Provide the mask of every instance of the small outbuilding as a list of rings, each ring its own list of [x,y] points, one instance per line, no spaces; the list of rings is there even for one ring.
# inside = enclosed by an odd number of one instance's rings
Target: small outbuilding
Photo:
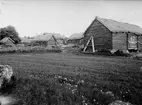
[[[84,39],[84,48],[83,52],[93,52],[105,50],[108,50],[113,52],[117,50],[126,51],[126,52],[131,51],[141,51],[142,49],[142,28],[139,28],[141,27],[135,25],[122,22],[120,22],[110,19],[105,19],[98,17],[96,17],[91,24],[86,30],[83,35]]]
[[[3,47],[15,47],[14,41],[9,37],[6,37],[1,40],[0,41],[0,45]]]
[[[30,46],[44,46],[42,47],[47,46],[47,41],[41,40],[33,40],[32,42],[31,40]]]
[[[73,34],[69,37],[69,38],[67,42],[69,44],[78,45],[82,45],[83,43],[82,44],[83,40],[83,33],[75,33]]]
[[[47,48],[50,49],[60,49],[62,43],[58,41],[57,40],[53,34],[51,37],[47,42]]]

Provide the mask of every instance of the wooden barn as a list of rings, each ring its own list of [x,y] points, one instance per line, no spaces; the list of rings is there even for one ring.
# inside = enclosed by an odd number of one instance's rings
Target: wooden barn
[[[57,41],[57,40],[53,34],[52,36],[47,42],[47,48],[50,49],[60,49],[61,46],[61,42]]]
[[[55,38],[58,43],[58,44],[63,45],[66,43],[64,39],[63,38],[59,38],[55,37]]]
[[[0,41],[0,45],[3,47],[15,47],[14,41],[9,37],[6,37],[1,40]]]
[[[68,44],[81,45],[83,41],[83,33],[76,33],[72,34],[69,38],[67,42]]]
[[[31,41],[30,45],[33,46],[43,46],[43,47],[47,46],[47,41],[41,40],[34,40],[32,41]]]
[[[82,42],[83,38],[78,38],[80,39],[75,38],[77,39],[70,39],[66,42],[69,44],[80,45]]]
[[[96,17],[89,27],[88,27],[84,33],[84,48],[83,52],[93,52],[105,50],[108,50],[113,52],[117,50],[126,51],[126,52],[131,51],[138,51],[142,50],[142,28],[141,28],[138,26],[131,24],[120,22],[113,20],[109,19],[105,19],[97,17]]]

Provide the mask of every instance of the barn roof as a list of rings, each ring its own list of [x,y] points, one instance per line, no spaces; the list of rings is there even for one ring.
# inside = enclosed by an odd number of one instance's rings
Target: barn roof
[[[83,37],[83,33],[76,33],[72,34],[69,38],[69,40],[78,39],[84,38]]]
[[[100,22],[112,32],[130,32],[135,34],[142,35],[142,28],[139,27],[139,26],[127,23],[121,22],[116,21],[111,19],[106,19],[98,17],[96,17],[95,20],[98,20]]]
[[[54,43],[59,44],[57,41],[57,40],[53,34],[51,37],[47,42],[49,43],[49,41]]]
[[[14,42],[10,37],[7,37],[3,38],[1,41],[0,39],[0,43],[6,43],[7,41],[11,41],[9,42],[14,43]]]
[[[50,39],[52,36],[53,34],[54,36],[57,40],[63,40],[64,38],[65,37],[58,33],[44,33],[40,35],[36,35],[34,38],[34,40],[42,40],[46,41]]]

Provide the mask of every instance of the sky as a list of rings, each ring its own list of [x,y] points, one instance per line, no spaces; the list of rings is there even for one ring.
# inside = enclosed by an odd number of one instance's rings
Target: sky
[[[10,25],[14,26],[21,37],[26,36],[31,36],[31,37],[45,32],[54,33],[59,33],[66,36],[70,36],[73,33],[77,33],[84,32],[86,29],[91,23],[95,18],[97,16],[102,18],[111,19],[123,22],[125,22],[137,25],[141,27],[142,27],[142,1],[134,1],[124,0],[126,1],[118,0],[113,0],[115,1],[109,0],[76,0],[78,1],[72,0],[0,0],[1,4],[0,5],[0,27],[5,27],[9,25]]]

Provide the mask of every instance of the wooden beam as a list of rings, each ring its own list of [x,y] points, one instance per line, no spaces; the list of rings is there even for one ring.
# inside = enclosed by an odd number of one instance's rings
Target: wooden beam
[[[137,51],[139,50],[138,46],[139,48],[138,41],[138,34],[137,37]]]
[[[88,45],[91,40],[92,37],[90,37],[88,41],[87,42],[87,43],[84,48],[83,51],[84,53],[85,51],[86,50]]]
[[[128,33],[126,33],[126,48],[128,51]]]
[[[94,37],[92,36],[91,40],[92,38],[92,48],[93,52],[95,52],[94,41]]]

